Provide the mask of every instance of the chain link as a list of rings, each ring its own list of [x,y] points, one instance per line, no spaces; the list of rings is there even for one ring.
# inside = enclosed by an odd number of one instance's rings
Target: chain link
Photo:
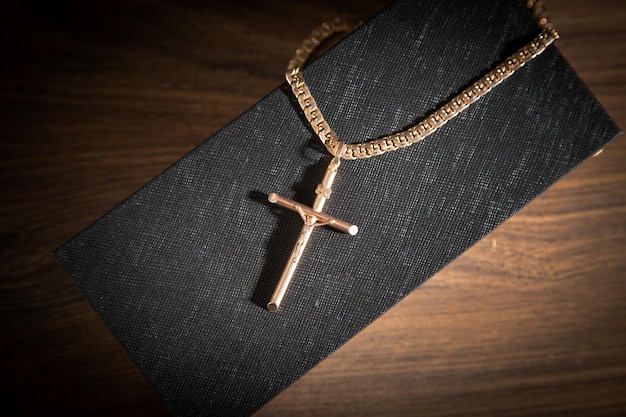
[[[316,48],[326,39],[338,32],[351,32],[362,23],[337,19],[323,24],[312,32],[302,43],[289,63],[286,73],[286,78],[307,120],[326,148],[332,155],[349,160],[369,158],[409,146],[422,140],[466,109],[473,103],[486,94],[527,63],[539,55],[560,36],[548,22],[542,0],[528,0],[527,5],[532,11],[534,17],[542,29],[541,33],[478,80],[424,119],[406,130],[366,142],[351,144],[343,144],[325,119],[303,77],[301,68]]]

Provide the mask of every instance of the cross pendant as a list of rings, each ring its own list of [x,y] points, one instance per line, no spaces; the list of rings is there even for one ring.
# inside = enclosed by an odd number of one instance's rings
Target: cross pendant
[[[315,227],[327,225],[338,230],[351,235],[355,235],[358,231],[358,227],[324,213],[322,211],[324,205],[331,193],[331,188],[341,159],[336,155],[329,164],[322,182],[318,185],[315,191],[316,197],[312,207],[308,207],[292,200],[274,193],[270,193],[268,197],[269,201],[296,212],[299,213],[304,223],[303,227],[285,268],[273,294],[267,306],[268,311],[275,312],[279,307],[304,251],[312,232]]]

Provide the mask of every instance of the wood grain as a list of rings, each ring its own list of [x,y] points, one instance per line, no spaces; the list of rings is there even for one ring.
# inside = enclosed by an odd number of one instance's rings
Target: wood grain
[[[49,253],[283,82],[284,66],[301,39],[318,23],[332,17],[367,18],[386,5],[388,0],[273,2],[235,1],[219,4],[196,1],[64,1],[53,3],[35,0],[0,5],[2,63],[0,70],[0,319],[3,414],[22,416],[166,416],[167,410]],[[532,416],[541,415],[600,416],[626,415],[626,142],[620,137],[582,165],[259,411],[258,416]],[[562,35],[558,47],[620,127],[626,124],[626,2],[619,1],[552,0],[548,3],[554,23]]]

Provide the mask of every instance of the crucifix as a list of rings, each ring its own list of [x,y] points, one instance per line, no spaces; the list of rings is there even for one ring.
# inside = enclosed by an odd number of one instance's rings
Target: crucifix
[[[528,4],[542,29],[536,37],[431,114],[406,130],[361,143],[346,144],[341,142],[324,117],[304,79],[301,68],[320,43],[337,32],[349,32],[360,25],[336,19],[314,30],[303,42],[288,65],[285,76],[307,120],[329,152],[334,156],[328,167],[322,182],[317,187],[315,200],[311,208],[274,193],[268,194],[269,201],[299,213],[303,221],[304,225],[284,271],[267,306],[268,311],[274,311],[278,309],[296,269],[314,227],[327,225],[354,236],[358,231],[358,227],[321,212],[331,192],[331,188],[341,159],[366,159],[404,148],[421,141],[444,125],[505,80],[527,63],[545,51],[559,36],[543,15],[540,1],[535,2],[531,0]]]
[[[331,188],[341,160],[339,151],[329,164],[322,181],[315,190],[316,197],[311,208],[275,193],[268,194],[268,201],[296,212],[301,216],[304,224],[284,270],[273,294],[267,306],[268,310],[274,312],[278,309],[297,267],[309,239],[314,228],[320,226],[329,226],[335,229],[351,235],[357,234],[358,227],[322,212],[323,207],[331,192]]]

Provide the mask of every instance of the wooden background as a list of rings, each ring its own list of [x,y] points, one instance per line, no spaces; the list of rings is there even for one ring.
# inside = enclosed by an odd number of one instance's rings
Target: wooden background
[[[389,1],[231,1],[216,5],[199,1],[28,1],[3,2],[0,8],[0,137],[0,370],[2,414],[21,416],[166,416],[165,407],[49,253],[283,82],[283,70],[295,47],[314,25],[333,16],[368,18]],[[263,408],[258,416],[524,416],[547,415],[588,416],[626,415],[626,140],[619,138],[585,163]],[[549,9],[562,38],[557,45],[619,126],[626,127],[626,1],[550,0]]]

